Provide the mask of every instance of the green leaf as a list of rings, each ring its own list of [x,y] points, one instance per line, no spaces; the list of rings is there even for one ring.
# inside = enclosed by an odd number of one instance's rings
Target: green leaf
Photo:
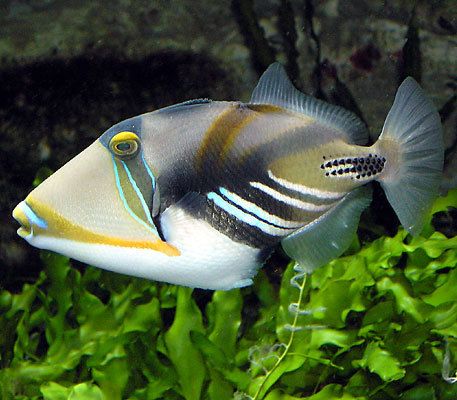
[[[234,388],[227,381],[223,379],[222,375],[216,370],[210,370],[210,383],[208,387],[208,395],[210,400],[232,400],[233,398]]]
[[[147,332],[152,330],[156,326],[160,326],[161,322],[160,311],[160,306],[159,302],[157,298],[152,298],[149,303],[133,306],[130,301],[129,305],[129,309],[122,327],[124,333],[133,332]]]
[[[457,332],[457,301],[452,303],[445,303],[435,308],[431,313],[429,318],[436,328],[436,331],[439,332],[443,330],[448,328],[453,329]],[[445,335],[443,331],[443,336],[452,336],[457,337],[457,335],[448,333]]]
[[[50,383],[43,384],[40,388],[41,393],[43,394],[44,400],[105,400],[109,398],[104,397],[100,389],[96,386],[89,383],[84,383],[78,384],[72,387],[67,388],[58,384],[54,382],[48,382]]]
[[[268,400],[297,400],[301,399],[312,400],[334,400],[338,399],[345,400],[349,400],[366,399],[366,397],[355,397],[348,393],[344,392],[344,391],[341,385],[331,384],[326,386],[318,392],[312,395],[304,397],[296,397],[288,395],[283,393],[277,389],[272,391],[265,399]]]
[[[105,364],[93,369],[92,374],[95,381],[99,386],[106,399],[115,400],[122,399],[123,395],[129,376],[129,368],[127,368],[127,362],[125,357],[120,358],[114,358]]]
[[[149,382],[146,389],[146,396],[147,400],[150,400],[163,399],[166,392],[173,387],[173,385],[165,379],[158,378]]]
[[[189,289],[123,276],[89,267],[81,271],[73,268],[67,258],[46,252],[42,253],[44,268],[35,282],[28,283],[15,293],[0,291],[0,398],[22,400],[59,399],[110,399],[151,400],[213,399],[248,398],[243,392],[260,399],[369,399],[378,400],[435,398],[450,400],[457,398],[457,385],[449,385],[441,377],[445,363],[447,374],[453,377],[457,367],[457,238],[447,238],[439,232],[433,232],[431,225],[420,236],[412,238],[402,229],[393,237],[382,237],[359,248],[352,246],[350,255],[334,260],[307,277],[292,342],[285,357],[276,365],[290,339],[295,307],[300,292],[289,283],[296,273],[291,262],[283,275],[280,291],[275,283],[271,283],[264,270],[259,272],[252,287],[225,292],[214,292],[203,316]],[[457,204],[457,189],[437,201],[433,209],[442,211]],[[446,342],[449,346],[449,360],[445,362]]]
[[[265,398],[265,400],[298,400],[303,398],[301,397],[299,397],[291,396],[282,392],[282,391],[278,389],[275,389],[268,393],[268,394]]]
[[[348,330],[322,329],[317,329],[312,331],[311,335],[310,348],[319,348],[326,344],[332,344],[339,347],[344,351],[348,351],[352,347],[360,344],[365,341],[357,338],[357,332],[353,330],[352,331]]]
[[[406,288],[406,283],[393,281],[389,278],[386,277],[377,282],[377,287],[380,293],[391,291],[390,292],[394,295],[398,309],[405,312],[410,315],[419,323],[424,323],[425,321],[424,315],[428,314],[430,312],[431,308],[421,301],[411,296],[407,287]]]
[[[435,391],[431,384],[422,384],[414,387],[401,394],[401,400],[432,400],[436,399]]]
[[[222,349],[216,346],[206,335],[201,332],[195,331],[191,331],[190,334],[191,340],[194,346],[204,355],[208,362],[212,364],[217,368],[222,370],[230,367],[228,359]]]
[[[165,335],[165,341],[167,348],[167,354],[174,366],[178,374],[181,394],[188,400],[196,400],[200,399],[201,391],[205,375],[205,369],[203,360],[201,354],[193,345],[190,336],[191,331],[203,332],[203,327],[201,313],[191,296],[192,290],[184,287],[178,287],[177,304],[175,317],[172,325]]]
[[[362,360],[354,360],[354,364],[364,368],[368,368],[372,372],[380,376],[382,380],[387,382],[400,379],[405,376],[405,370],[400,367],[400,362],[390,353],[386,350],[380,347],[380,344],[376,342],[370,342],[366,348]]]
[[[233,358],[236,352],[236,343],[238,335],[238,331],[241,323],[241,318],[242,298],[239,290],[232,290],[228,291],[215,291],[213,295],[212,301],[208,304],[206,313],[209,321],[209,339],[230,358]]]
[[[89,383],[82,383],[73,387],[68,397],[68,400],[107,400],[103,395],[100,389],[96,386]]]
[[[276,368],[266,375],[266,379],[262,376],[253,380],[248,390],[249,394],[253,395],[257,393],[257,399],[263,399],[269,390],[281,377],[285,372],[293,371],[302,366],[304,361],[303,357],[297,356],[288,356],[279,364],[277,368]]]
[[[54,382],[49,382],[41,385],[40,390],[45,400],[67,400],[71,391],[71,389],[60,385]]]
[[[446,281],[437,288],[434,292],[429,295],[423,296],[424,301],[429,304],[436,306],[449,302],[456,303],[457,301],[457,269],[453,269],[446,277]]]
[[[431,215],[441,211],[445,211],[450,207],[457,207],[457,188],[447,191],[449,192],[445,195],[447,196],[439,197],[437,198],[434,203],[431,211]]]

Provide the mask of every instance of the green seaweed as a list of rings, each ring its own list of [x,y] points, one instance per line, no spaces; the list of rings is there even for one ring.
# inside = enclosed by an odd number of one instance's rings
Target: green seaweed
[[[275,61],[275,50],[269,43],[265,35],[264,30],[260,24],[254,9],[254,0],[231,0],[231,8],[235,19],[239,27],[240,32],[243,37],[246,47],[250,49],[250,56],[253,67],[259,76],[266,70],[269,65]]]
[[[277,28],[282,40],[282,45],[287,60],[285,67],[289,77],[296,87],[301,84],[300,77],[300,69],[298,63],[299,52],[296,45],[298,37],[295,21],[295,15],[293,6],[289,0],[281,0],[278,6],[277,11],[278,18],[277,23]]]
[[[72,267],[68,258],[46,252],[41,253],[45,267],[36,282],[24,285],[19,293],[0,292],[0,398],[5,399],[129,399],[133,400],[160,399],[259,399],[276,400],[309,399],[444,399],[456,399],[457,336],[457,237],[448,238],[428,224],[420,237],[411,238],[402,228],[394,237],[384,236],[363,246],[355,240],[350,252],[307,276],[292,261],[284,273],[280,288],[270,283],[261,270],[253,287],[225,292],[214,291],[206,304],[197,303],[191,289],[127,277],[88,267],[82,270]],[[457,190],[453,190],[446,197],[437,199],[432,214],[457,205]],[[256,313],[247,317],[242,307],[253,296],[259,301]]]
[[[406,36],[406,41],[402,49],[402,58],[397,72],[398,76],[398,83],[401,84],[406,77],[410,76],[420,83],[422,79],[422,59],[420,47],[420,41],[419,32],[416,21],[416,12],[413,8],[411,15]]]

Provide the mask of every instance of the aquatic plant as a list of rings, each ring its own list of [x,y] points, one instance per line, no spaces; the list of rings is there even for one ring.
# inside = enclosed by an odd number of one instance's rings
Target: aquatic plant
[[[456,398],[457,336],[457,237],[448,238],[429,224],[420,237],[412,238],[401,228],[394,237],[385,236],[362,246],[356,240],[348,253],[308,276],[292,262],[284,273],[280,288],[269,282],[265,274],[259,274],[253,287],[225,292],[199,292],[197,297],[190,289],[122,276],[93,268],[76,268],[63,256],[42,252],[45,268],[36,282],[27,284],[17,293],[0,291],[0,398],[5,399],[187,399],[285,399],[379,399]],[[437,200],[433,211],[438,212],[457,205],[457,189]]]

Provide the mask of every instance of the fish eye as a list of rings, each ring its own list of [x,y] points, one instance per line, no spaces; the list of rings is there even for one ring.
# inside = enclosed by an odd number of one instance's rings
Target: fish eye
[[[136,155],[139,149],[140,145],[140,139],[135,133],[131,132],[120,132],[112,137],[110,141],[109,146],[112,152],[117,156],[123,158],[128,158],[132,157]]]
[[[135,141],[128,140],[130,141],[125,141],[117,143],[116,143],[112,146],[116,153],[121,154],[129,154],[133,153],[136,149],[137,145]]]

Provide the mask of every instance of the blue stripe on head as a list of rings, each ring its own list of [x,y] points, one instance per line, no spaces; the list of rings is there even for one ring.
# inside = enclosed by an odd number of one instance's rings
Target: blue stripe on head
[[[48,225],[47,225],[46,221],[36,215],[34,211],[28,206],[26,202],[22,202],[22,209],[24,212],[29,222],[30,223],[42,229],[47,229]]]
[[[141,204],[146,217],[151,225],[154,225],[149,211],[149,207],[147,205],[143,195],[130,171],[130,170],[124,161],[121,161],[122,164],[129,180]]]
[[[112,155],[113,169],[114,169],[115,179],[116,184],[119,195],[127,212],[131,215],[133,219],[145,227],[158,237],[159,237],[156,227],[152,222],[152,226],[147,224],[135,214],[128,204],[127,199],[126,201],[125,195],[120,182],[119,172],[114,155]],[[129,172],[126,174],[129,175]],[[134,182],[133,176],[132,179]],[[127,173],[128,167],[126,171]],[[130,176],[129,179],[130,181]]]
[[[155,177],[145,159],[144,156],[143,152],[141,152],[141,158],[144,166],[151,180],[152,187],[152,191],[154,192],[156,187],[156,181]]]

